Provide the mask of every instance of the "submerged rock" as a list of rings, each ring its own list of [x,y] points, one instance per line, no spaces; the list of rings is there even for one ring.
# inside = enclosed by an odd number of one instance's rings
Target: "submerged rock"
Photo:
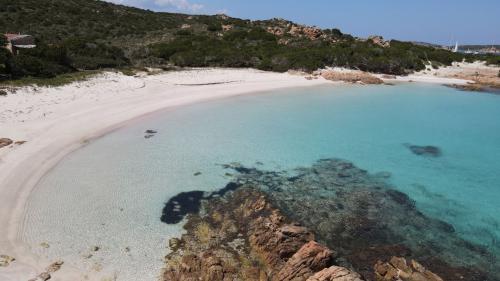
[[[240,185],[233,182],[230,182],[223,188],[217,191],[207,194],[202,191],[198,191],[182,192],[168,200],[164,207],[162,212],[161,221],[168,224],[176,224],[180,222],[188,214],[195,214],[199,212],[202,199],[203,200],[207,200],[215,197],[219,197],[225,194],[230,191],[236,190]]]
[[[433,146],[427,145],[429,146],[420,146],[408,144],[404,144],[410,151],[416,155],[425,156],[438,157],[442,155],[440,148]]]
[[[145,131],[145,134],[144,138],[148,139],[153,137],[158,133],[156,132],[158,131],[149,129]]]

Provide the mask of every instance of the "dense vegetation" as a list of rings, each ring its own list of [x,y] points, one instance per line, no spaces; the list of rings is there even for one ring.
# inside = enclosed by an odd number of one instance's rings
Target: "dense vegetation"
[[[192,16],[169,13],[160,13],[122,6],[95,0],[0,0],[0,33],[17,32],[34,35],[37,39],[37,48],[30,50],[21,50],[19,55],[13,55],[0,47],[0,77],[18,78],[27,76],[48,77],[73,71],[128,66],[206,66],[253,67],[265,70],[280,71],[295,69],[310,71],[327,66],[341,66],[382,73],[403,74],[423,69],[428,61],[435,67],[464,59],[473,60],[474,56],[454,53],[444,50],[405,42],[391,41],[389,47],[370,40],[359,40],[336,29],[319,30],[301,26],[285,20],[252,21],[220,16]],[[490,63],[499,63],[499,57],[491,56],[487,58]],[[0,45],[5,44],[5,39],[0,36]]]

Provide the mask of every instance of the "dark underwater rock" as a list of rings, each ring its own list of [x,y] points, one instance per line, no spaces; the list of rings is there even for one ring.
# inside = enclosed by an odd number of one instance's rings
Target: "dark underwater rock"
[[[233,191],[242,186],[234,182],[230,182],[223,188],[217,191],[207,194],[202,191],[196,191],[184,192],[180,193],[168,200],[164,207],[162,211],[161,221],[168,224],[176,224],[182,221],[184,217],[188,214],[196,214],[200,211],[201,201],[225,195],[228,192]]]
[[[145,134],[144,138],[148,139],[153,137],[158,133],[156,132],[158,131],[149,129],[145,131]]]
[[[409,144],[405,144],[405,145],[410,151],[416,155],[422,156],[439,157],[442,155],[441,149],[435,146],[429,146],[431,145],[423,146],[413,145]]]
[[[200,208],[200,203],[204,196],[204,191],[192,191],[190,192],[183,192],[177,195],[172,198],[166,203],[161,216],[161,221],[168,224],[174,224],[179,223],[183,219],[186,214],[195,214],[199,212]]]

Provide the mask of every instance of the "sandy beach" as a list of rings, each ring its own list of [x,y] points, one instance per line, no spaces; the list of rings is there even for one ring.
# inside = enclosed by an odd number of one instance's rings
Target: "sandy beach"
[[[17,259],[11,265],[0,270],[0,280],[10,281],[27,280],[35,277],[54,261],[43,259],[32,254],[29,248],[20,241],[19,234],[25,208],[25,204],[40,178],[66,155],[84,145],[93,139],[122,126],[128,121],[162,109],[215,99],[283,88],[312,86],[334,83],[321,78],[309,80],[300,75],[272,73],[248,69],[195,69],[152,75],[126,76],[120,73],[106,72],[86,81],[55,88],[26,87],[4,97],[0,97],[0,138],[8,138],[18,142],[0,149],[0,226],[0,255],[7,255]],[[387,81],[404,81],[427,82],[445,84],[462,84],[468,82],[462,79],[441,77],[434,75],[417,74],[403,78],[387,79]],[[60,271],[54,273],[51,280],[91,280],[98,277],[86,277],[75,269],[65,265]]]
[[[0,271],[0,280],[28,280],[35,277],[54,261],[48,261],[32,255],[29,249],[19,241],[18,236],[26,201],[39,179],[63,157],[91,140],[123,125],[127,121],[161,109],[221,98],[282,88],[320,85],[331,82],[322,79],[309,81],[300,76],[286,74],[270,73],[246,69],[239,70],[213,69],[195,70],[197,69],[149,76],[145,75],[132,77],[117,73],[104,73],[90,80],[56,88],[42,88],[28,87],[2,98],[0,110],[0,136],[27,143],[15,144],[0,149],[0,226],[0,254],[13,257],[17,260]],[[83,280],[84,276],[64,265],[61,270],[54,274],[51,280]]]

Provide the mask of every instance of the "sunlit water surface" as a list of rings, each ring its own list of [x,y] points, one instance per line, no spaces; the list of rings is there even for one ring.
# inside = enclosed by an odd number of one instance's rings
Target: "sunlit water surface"
[[[422,212],[450,223],[463,238],[488,246],[494,245],[500,236],[500,96],[459,91],[441,86],[407,84],[395,86],[325,86],[264,93],[192,105],[152,115],[99,139],[70,155],[44,177],[29,201],[22,238],[32,246],[35,253],[52,258],[61,258],[67,262],[89,270],[116,273],[118,280],[154,280],[159,275],[169,238],[180,235],[181,225],[165,225],[160,220],[163,204],[180,191],[220,189],[228,182],[226,172],[219,164],[238,162],[248,166],[261,162],[260,169],[285,169],[309,165],[321,158],[343,158],[372,173],[391,172],[390,183],[416,201]],[[404,144],[439,146],[443,153],[441,157],[426,157],[413,154]],[[159,131],[154,137],[145,140],[144,133],[148,128]],[[48,249],[39,245],[43,242],[49,243]],[[91,251],[93,246],[99,246],[98,252]]]

